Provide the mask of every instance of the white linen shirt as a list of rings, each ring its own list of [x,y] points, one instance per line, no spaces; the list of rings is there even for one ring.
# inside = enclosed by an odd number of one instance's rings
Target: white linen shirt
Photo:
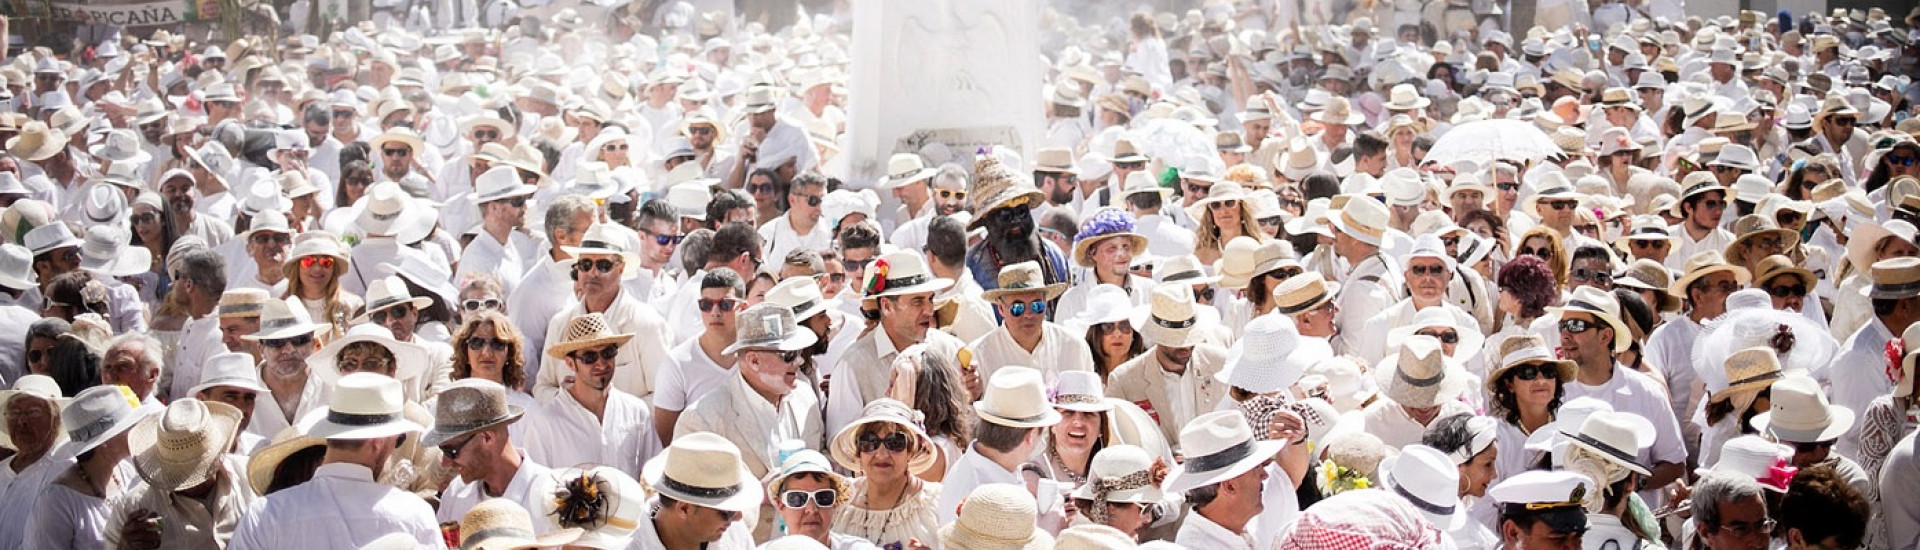
[[[522,421],[528,425],[526,443],[527,456],[539,464],[567,465],[592,464],[607,465],[637,477],[640,465],[660,451],[660,441],[652,427],[650,409],[646,403],[628,393],[616,389],[610,390],[602,418],[597,418],[566,390],[560,389],[537,398],[538,406]]]
[[[1895,337],[1878,317],[1869,317],[1864,325],[1847,339],[1828,369],[1831,382],[1832,404],[1849,408],[1854,411],[1865,411],[1875,398],[1892,393],[1893,386],[1885,373],[1885,345]],[[1843,456],[1859,457],[1861,422],[1855,422],[1837,443],[1834,451]]]
[[[1255,548],[1252,538],[1246,534],[1236,534],[1215,523],[1198,513],[1191,513],[1177,532],[1174,542],[1181,547],[1190,549],[1251,550]]]
[[[1580,397],[1593,397],[1612,404],[1615,411],[1637,414],[1654,424],[1656,437],[1652,445],[1638,454],[1639,461],[1650,466],[1665,463],[1685,464],[1688,456],[1678,422],[1662,389],[1649,375],[1615,364],[1612,379],[1598,387],[1576,382],[1565,384],[1565,401]],[[1655,506],[1658,488],[1640,492],[1642,497]]]
[[[502,296],[510,296],[517,287],[531,265],[535,265],[537,245],[530,237],[519,231],[510,231],[506,242],[501,242],[482,228],[462,253],[458,264],[460,272],[456,280],[469,274],[486,274],[494,276],[502,283]]]
[[[319,467],[310,481],[278,492],[258,501],[244,517],[229,546],[229,550],[273,549],[278,550],[328,550],[363,546],[382,536],[395,532],[411,535],[420,547],[438,550],[446,548],[431,507],[416,495],[375,482],[371,470],[364,466],[347,463],[328,463]]]
[[[551,499],[551,495],[534,493],[533,482],[549,474],[552,470],[532,460],[524,450],[520,450],[521,464],[499,497],[491,497],[485,494],[483,483],[478,480],[469,481],[456,475],[440,495],[440,504],[436,512],[436,519],[441,522],[458,522],[471,509],[489,498],[505,498],[529,510],[538,511]],[[534,532],[545,533],[559,529],[546,514],[533,514]]]
[[[990,380],[994,372],[1005,366],[1027,366],[1041,371],[1047,384],[1051,387],[1060,371],[1094,371],[1091,353],[1083,337],[1076,337],[1071,331],[1056,323],[1046,322],[1043,326],[1041,339],[1035,349],[1029,352],[1018,344],[1004,325],[975,341],[968,347],[974,352],[981,380]]]
[[[1025,488],[1025,480],[1018,471],[1009,471],[979,453],[975,445],[970,447],[951,467],[942,481],[943,487],[934,511],[940,524],[945,525],[956,521],[959,504],[978,487],[991,484],[1002,484],[1015,485]],[[1041,483],[1050,483],[1048,479]]]

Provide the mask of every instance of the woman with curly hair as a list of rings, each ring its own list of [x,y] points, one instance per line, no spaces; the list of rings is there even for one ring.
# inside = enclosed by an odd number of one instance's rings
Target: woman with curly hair
[[[965,348],[955,348],[933,343],[924,343],[911,346],[896,355],[887,396],[911,407],[922,415],[922,428],[933,444],[932,451],[939,467],[915,474],[928,481],[941,481],[946,471],[961,455],[960,451],[971,444],[972,398],[965,385],[958,363],[971,361],[971,352]]]
[[[1528,255],[1518,257],[1502,266],[1494,280],[1498,293],[1497,308],[1500,328],[1486,340],[1489,344],[1486,357],[1499,357],[1493,348],[1510,336],[1537,335],[1548,341],[1557,340],[1557,329],[1552,326],[1552,320],[1546,318],[1545,309],[1557,301],[1559,292],[1547,263],[1538,257]]]
[[[1220,181],[1210,188],[1206,197],[1185,208],[1188,214],[1199,224],[1195,234],[1195,253],[1202,263],[1210,265],[1219,260],[1225,244],[1234,238],[1245,236],[1261,241],[1267,240],[1266,234],[1259,230],[1248,192],[1238,182]]]
[[[1525,448],[1526,441],[1533,433],[1554,420],[1565,398],[1565,385],[1575,377],[1576,368],[1573,362],[1555,358],[1540,337],[1533,335],[1522,335],[1501,340],[1498,347],[1499,364],[1487,375],[1485,386],[1489,394],[1487,414],[1500,422],[1496,427],[1496,444],[1501,450],[1495,458],[1496,482],[1529,469],[1537,460]]]

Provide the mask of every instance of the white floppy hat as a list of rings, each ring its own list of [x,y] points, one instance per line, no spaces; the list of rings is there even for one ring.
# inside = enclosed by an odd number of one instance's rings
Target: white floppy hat
[[[1164,490],[1173,493],[1183,493],[1194,488],[1215,484],[1238,476],[1272,459],[1288,442],[1280,440],[1260,440],[1248,424],[1245,415],[1236,409],[1212,412],[1196,417],[1182,428],[1179,439],[1187,458],[1177,471],[1172,472],[1164,481]]]
[[[369,343],[381,346],[394,356],[394,373],[392,377],[399,380],[414,380],[428,371],[431,358],[427,349],[417,344],[395,340],[391,331],[381,324],[362,322],[351,327],[343,337],[332,340],[319,350],[309,356],[306,361],[311,373],[320,381],[330,383],[342,377],[338,362],[340,352],[349,345],[359,343]]]
[[[1016,428],[1037,428],[1051,426],[1061,421],[1061,414],[1053,408],[1047,399],[1045,384],[1040,371],[1025,366],[1005,366],[994,371],[987,383],[982,399],[975,403],[976,414],[982,420],[998,425]]]
[[[152,254],[146,247],[130,246],[131,232],[112,225],[96,225],[88,227],[81,248],[81,268],[108,277],[127,277],[146,272],[151,268]]]
[[[60,415],[62,426],[68,440],[67,444],[57,451],[62,456],[72,457],[93,449],[122,433],[126,432],[145,417],[159,410],[158,406],[143,405],[140,398],[127,387],[119,385],[100,385],[83,390],[65,404]]]
[[[1286,315],[1262,315],[1249,322],[1244,329],[1244,337],[1233,346],[1222,368],[1215,377],[1228,385],[1258,394],[1263,394],[1286,390],[1302,376],[1308,367],[1335,354],[1325,339],[1301,337],[1292,318]]]
[[[723,511],[744,512],[758,509],[763,501],[763,491],[742,460],[739,449],[727,439],[710,432],[699,432],[675,438],[669,446],[642,466],[641,479],[661,495],[678,501]]]
[[[425,428],[404,418],[405,401],[400,381],[387,376],[369,373],[353,373],[336,380],[328,405],[316,410],[312,425],[305,430],[307,435],[321,439],[354,440],[374,439],[412,433],[425,432]]]
[[[1757,431],[1772,435],[1776,440],[1791,443],[1812,443],[1836,440],[1850,429],[1855,420],[1855,413],[1850,408],[1830,404],[1826,395],[1821,389],[1817,381],[1803,373],[1793,373],[1771,385],[1771,410],[1761,413],[1750,420],[1750,425]]]

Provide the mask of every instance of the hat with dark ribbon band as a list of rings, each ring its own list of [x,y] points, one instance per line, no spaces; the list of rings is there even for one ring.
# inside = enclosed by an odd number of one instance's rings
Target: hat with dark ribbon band
[[[1428,387],[1436,385],[1440,383],[1447,377],[1444,369],[1433,376],[1427,378],[1417,379],[1410,376],[1403,370],[1396,370],[1396,377],[1408,384],[1415,387]]]
[[[1580,442],[1613,458],[1629,464],[1640,465],[1635,454],[1626,452],[1608,443],[1584,434],[1572,432],[1562,431],[1563,435],[1574,441]],[[1578,504],[1577,498],[1575,504]]]
[[[1275,309],[1284,315],[1291,315],[1306,311],[1321,304],[1322,300],[1326,297],[1327,292],[1322,292],[1317,294],[1312,298],[1292,307],[1280,306]]]
[[[739,493],[741,489],[739,486],[723,487],[700,487],[687,484],[669,477],[664,477],[660,480],[662,486],[684,494],[702,498],[722,499],[729,498]]]
[[[326,417],[328,421],[335,424],[351,426],[362,426],[379,425],[397,421],[402,419],[402,413],[380,414],[360,414],[335,411],[329,411]]]
[[[796,305],[790,308],[794,313],[797,316],[804,312],[805,312],[814,307],[818,304],[819,300],[809,300]]]
[[[1784,376],[1780,370],[1775,370],[1731,382],[1727,385],[1730,387],[1759,382],[1779,379]]]
[[[1189,270],[1168,274],[1162,278],[1161,282],[1176,282],[1191,279],[1202,278],[1205,274],[1197,270]]]
[[[1162,318],[1158,316],[1151,316],[1150,319],[1156,325],[1170,329],[1184,329],[1192,327],[1195,324],[1197,317],[1191,317],[1187,319],[1179,321],[1175,321]]]
[[[1413,494],[1402,486],[1398,484],[1392,484],[1392,490],[1410,504],[1417,508],[1432,514],[1441,515],[1449,515],[1454,513],[1456,506],[1449,506],[1441,505],[1429,502]]]
[[[1248,439],[1215,453],[1191,458],[1185,462],[1184,467],[1189,471],[1210,471],[1228,467],[1246,458],[1253,450],[1253,440]]]

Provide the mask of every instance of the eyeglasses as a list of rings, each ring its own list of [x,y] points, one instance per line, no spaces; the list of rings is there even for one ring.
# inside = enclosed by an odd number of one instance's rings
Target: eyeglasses
[[[1440,239],[1443,245],[1450,248],[1458,246],[1460,239],[1459,237],[1444,237]]]
[[[801,351],[797,350],[752,350],[755,351],[771,354],[778,358],[781,362],[790,364],[799,360]]]
[[[528,199],[525,197],[512,197],[514,198],[502,199],[494,202],[503,203],[515,208],[523,208],[527,205]]]
[[[810,207],[817,207],[821,205],[823,198],[819,195],[794,195],[797,196],[804,196],[805,198],[804,202]]]
[[[1597,328],[1596,324],[1583,319],[1567,319],[1559,322],[1558,327],[1561,331],[1571,334],[1580,334],[1592,329]]]
[[[1142,161],[1137,162],[1118,162],[1114,163],[1114,169],[1121,170],[1134,171],[1143,169],[1146,163]]]
[[[1455,331],[1450,330],[1440,331],[1430,331],[1424,330],[1415,333],[1417,335],[1434,337],[1444,344],[1457,344],[1459,341],[1459,334]]]
[[[485,348],[496,352],[505,351],[509,345],[508,341],[497,338],[488,338],[470,337],[464,341],[465,348],[471,351],[479,351]]]
[[[610,273],[620,266],[620,262],[615,260],[603,259],[593,260],[581,260],[576,262],[573,267],[575,272],[583,274],[596,270],[602,273]]]
[[[410,303],[403,303],[392,307],[378,311],[369,314],[369,319],[376,324],[386,324],[390,319],[396,321],[405,317],[414,312],[414,306]]]
[[[1576,269],[1571,272],[1571,280],[1577,282],[1589,282],[1602,285],[1611,284],[1613,277],[1611,273],[1603,271],[1598,271],[1582,269]]]
[[[1541,204],[1553,210],[1559,211],[1562,210],[1568,210],[1577,206],[1577,201],[1548,201]]]
[[[470,312],[484,309],[495,310],[501,306],[501,301],[496,298],[489,298],[485,299],[469,299],[462,302],[463,309]]]
[[[687,132],[694,135],[709,135],[715,133],[715,129],[711,127],[697,125],[688,127]]]
[[[407,148],[390,148],[382,150],[383,154],[388,157],[403,157],[409,155],[411,151]]]
[[[781,501],[788,509],[796,509],[804,507],[811,501],[817,508],[833,508],[837,503],[837,492],[832,489],[823,489],[811,492],[795,490],[787,491],[781,494]]]
[[[647,234],[651,236],[656,244],[660,246],[678,245],[685,239],[685,235],[669,234],[659,234],[648,232]]]
[[[300,259],[300,265],[304,268],[311,268],[317,266],[329,269],[333,267],[335,261],[334,258],[325,256],[308,256]]]
[[[1517,379],[1525,381],[1531,381],[1544,377],[1550,380],[1557,380],[1559,373],[1557,369],[1549,366],[1536,363],[1529,363],[1512,368],[1511,371]]]
[[[1835,125],[1851,127],[1857,124],[1857,119],[1848,117],[1843,117],[1839,118],[1834,118],[1829,120]]]
[[[1206,301],[1210,302],[1214,299],[1216,290],[1212,287],[1205,287],[1195,291],[1194,294],[1197,300]]]
[[[386,371],[393,363],[389,360],[381,358],[366,358],[357,360],[342,360],[337,363],[337,370],[343,373],[348,373],[374,371]]]
[[[465,438],[456,444],[443,444],[437,447],[442,453],[444,458],[449,461],[458,460],[459,456],[467,445],[479,436],[476,434]]]
[[[1666,248],[1669,243],[1664,240],[1629,240],[1630,247],[1636,249],[1643,249],[1656,250]]]
[[[611,345],[599,350],[581,350],[570,353],[569,356],[573,358],[578,362],[584,365],[594,365],[603,361],[612,362],[618,353],[618,347]]]
[[[499,138],[502,134],[498,131],[492,130],[477,130],[473,132],[472,137],[476,140],[490,140]]]
[[[158,220],[158,214],[154,212],[142,212],[144,213],[135,214],[130,217],[131,224],[143,224],[157,222]]]
[[[1211,185],[1199,185],[1191,183],[1187,183],[1185,187],[1188,193],[1197,194],[1206,194],[1210,192]]]
[[[291,243],[291,235],[283,233],[258,232],[249,237],[249,241],[254,244],[261,245],[275,244],[282,245],[286,245]]]
[[[1262,227],[1280,227],[1283,223],[1282,217],[1275,217],[1261,218],[1257,220],[1258,224]]]
[[[259,343],[266,348],[277,349],[288,346],[303,347],[313,344],[313,336],[310,334],[304,334],[299,336],[284,339],[260,340]]]
[[[605,145],[601,148],[603,152],[623,152],[628,150],[629,146],[625,143],[614,143]]]
[[[1235,208],[1239,205],[1237,201],[1229,201],[1223,200],[1210,203],[1208,205],[1209,210],[1217,212],[1230,210]]]
[[[1917,159],[1913,156],[1905,156],[1907,155],[1895,156],[1890,155],[1885,157],[1887,162],[1891,165],[1903,166],[1911,166],[1915,164]]]
[[[969,193],[963,190],[941,189],[934,189],[933,193],[935,197],[941,200],[965,200]]]
[[[1525,255],[1531,255],[1544,259],[1552,258],[1552,252],[1550,248],[1543,247],[1539,248],[1532,248],[1523,246],[1520,250],[1520,254]]]
[[[1045,314],[1047,308],[1045,300],[1034,300],[1030,302],[1015,302],[1006,307],[1010,316],[1017,317],[1025,315],[1029,312],[1035,315],[1041,315]]]
[[[1510,183],[1500,183],[1496,184],[1496,188],[1500,191],[1507,192],[1517,192],[1521,187],[1519,183],[1508,182]]]
[[[1752,523],[1731,523],[1717,526],[1717,530],[1723,531],[1736,537],[1743,537],[1751,534],[1760,533],[1770,533],[1776,525],[1776,521],[1770,518],[1758,522]]]
[[[1794,297],[1805,297],[1807,294],[1807,288],[1803,285],[1780,285],[1769,287],[1767,290],[1772,296],[1781,298]]]
[[[1446,274],[1446,267],[1443,265],[1419,265],[1408,267],[1408,274],[1416,276],[1427,276],[1438,277]]]
[[[889,451],[895,453],[904,453],[907,449],[910,442],[909,436],[904,432],[896,431],[883,438],[870,433],[860,435],[856,440],[856,446],[859,453],[872,453],[884,446]]]
[[[48,355],[47,350],[29,350],[27,354],[27,359],[29,363],[35,363],[39,362]]]
[[[717,308],[722,312],[733,311],[738,303],[736,299],[729,298],[715,300],[711,299],[700,299],[696,301],[700,312],[711,312]]]

